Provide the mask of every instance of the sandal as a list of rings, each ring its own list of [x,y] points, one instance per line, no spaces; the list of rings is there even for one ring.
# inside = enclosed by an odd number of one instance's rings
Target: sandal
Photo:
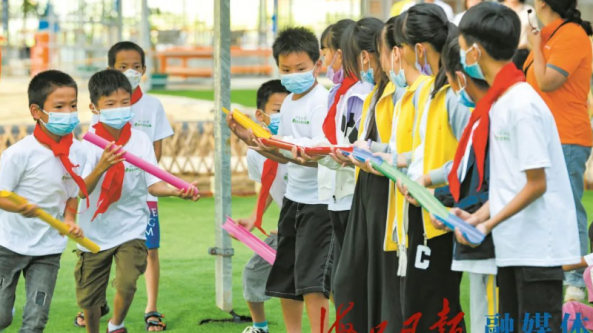
[[[154,312],[145,313],[144,317],[146,325],[145,328],[146,331],[150,331],[149,329],[152,327],[158,327],[162,328],[161,332],[166,330],[166,325],[162,320],[165,316],[159,312],[153,311]],[[157,320],[149,320],[149,318],[157,318]]]
[[[74,326],[84,328],[86,327],[86,325],[82,325],[78,323],[79,318],[80,319],[85,320],[84,313],[83,311],[80,311],[76,316],[74,320]],[[105,305],[101,307],[101,317],[103,317],[109,313],[110,311],[110,309],[108,305],[106,303]]]
[[[107,328],[107,333],[128,333],[127,329],[124,327],[125,328],[121,328],[113,331],[109,331]]]

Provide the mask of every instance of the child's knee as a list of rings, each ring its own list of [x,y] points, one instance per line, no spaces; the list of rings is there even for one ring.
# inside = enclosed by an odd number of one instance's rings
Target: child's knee
[[[114,286],[116,289],[119,295],[125,298],[133,297],[137,289],[137,284],[138,276],[132,275],[124,275],[116,278],[114,282]]]

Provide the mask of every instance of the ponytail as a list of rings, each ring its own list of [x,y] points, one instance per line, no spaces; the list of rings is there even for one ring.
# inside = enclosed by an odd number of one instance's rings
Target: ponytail
[[[441,53],[441,57],[439,61],[439,70],[436,76],[434,85],[434,89],[431,94],[431,98],[434,98],[436,95],[447,82],[445,66],[443,66],[443,57]],[[448,22],[447,27],[447,40],[458,37],[458,30],[456,25],[452,22]],[[440,52],[444,51],[441,48]]]
[[[575,23],[579,25],[584,29],[588,36],[593,36],[593,29],[590,22],[582,20],[581,16],[581,12],[577,8],[577,0],[543,0],[552,10],[558,14],[564,19],[569,22]]]

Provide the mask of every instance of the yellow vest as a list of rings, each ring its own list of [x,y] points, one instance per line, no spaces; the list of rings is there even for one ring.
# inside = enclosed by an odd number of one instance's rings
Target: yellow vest
[[[396,89],[394,84],[389,81],[382,95],[376,104],[375,111],[375,120],[381,142],[388,143],[391,136],[393,113],[394,112],[393,95]],[[364,140],[362,134],[364,131],[366,123],[366,118],[374,96],[377,91],[377,86],[376,86],[368,96],[363,105],[363,111],[360,122],[358,140]],[[356,177],[358,178],[359,169],[357,167],[356,172]]]
[[[432,100],[428,101],[429,105],[426,111],[429,112],[426,124],[424,148],[424,174],[436,169],[441,168],[445,163],[454,159],[458,143],[456,138],[449,123],[449,118],[446,103],[446,99],[447,91],[451,88],[445,84]],[[423,210],[423,217],[426,237],[429,239],[437,237],[446,233],[433,227],[430,221],[430,215],[427,211]],[[421,141],[419,132],[422,116],[426,108],[421,109],[416,122],[413,148],[416,149]]]
[[[411,152],[413,145],[413,137],[415,118],[418,113],[414,105],[413,100],[417,89],[424,83],[419,98],[419,107],[423,107],[429,97],[430,90],[434,81],[434,77],[424,76],[420,76],[412,85],[407,88],[405,93],[395,106],[395,117],[397,117],[397,127],[395,128],[396,142],[396,151],[391,153],[401,154]],[[403,230],[403,209],[405,201],[404,197],[396,188],[396,184],[390,180],[389,191],[389,202],[387,218],[386,233],[384,243],[384,251],[398,251],[398,244],[402,244]],[[397,240],[393,236],[394,224],[397,224]]]

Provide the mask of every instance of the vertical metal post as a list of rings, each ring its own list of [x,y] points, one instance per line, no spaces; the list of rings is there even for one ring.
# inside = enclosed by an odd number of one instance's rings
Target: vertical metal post
[[[141,29],[140,33],[141,37],[141,44],[146,54],[145,61],[146,66],[147,70],[143,84],[143,90],[147,92],[151,89],[151,74],[154,69],[153,62],[153,55],[151,39],[150,32],[150,27],[149,16],[150,14],[148,6],[148,0],[142,0],[141,17],[141,21],[140,23]]]
[[[362,18],[367,17],[369,16],[370,4],[370,0],[360,0],[360,8],[361,16]]]
[[[267,41],[267,30],[267,1],[265,0],[260,0],[259,3],[259,21],[258,36],[259,38],[258,43],[258,47],[262,48],[266,47]]]
[[[5,37],[7,44],[7,48],[9,51],[10,47],[10,42],[9,21],[10,20],[9,13],[9,1],[7,0],[2,0],[2,25]],[[10,51],[6,53],[10,54]]]
[[[230,160],[231,156],[230,137],[230,131],[226,125],[225,117],[222,111],[222,107],[230,108],[230,33],[230,0],[215,0],[214,5],[214,57],[213,61],[214,85],[215,101],[214,99],[215,119],[215,219],[216,246],[220,252],[216,257],[215,271],[216,289],[216,303],[221,310],[229,312],[232,310],[232,257],[221,254],[232,248],[231,240],[227,232],[222,229],[222,225],[225,221],[227,216],[231,216],[231,171]]]
[[[390,12],[391,12],[391,8],[393,4],[393,0],[383,0],[382,6],[383,14],[383,19],[386,21],[391,17]]]

